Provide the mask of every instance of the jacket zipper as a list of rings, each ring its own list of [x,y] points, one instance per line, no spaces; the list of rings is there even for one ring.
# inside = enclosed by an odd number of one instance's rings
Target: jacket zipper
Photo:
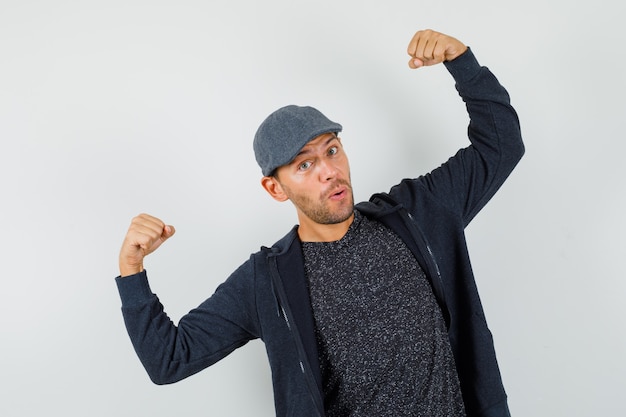
[[[444,284],[440,269],[431,247],[422,230],[414,219],[413,215],[407,209],[401,208],[407,215],[402,217],[410,231],[414,235],[413,229],[419,231],[419,236],[425,245],[427,253],[435,274],[436,276],[432,278],[437,280],[440,293],[440,297],[437,297],[448,330],[450,327],[450,314],[447,305]],[[415,236],[413,236],[418,248],[419,250],[419,243]],[[410,222],[410,225],[407,221],[407,217]]]
[[[291,334],[294,339],[299,358],[299,365],[302,372],[303,373],[313,401],[318,412],[318,417],[324,417],[324,413],[323,402],[316,382],[310,370],[308,372],[304,364],[306,360],[306,356],[298,330],[293,322],[293,327],[288,317],[292,314],[286,310],[290,308],[280,301],[287,299],[281,284],[275,257],[268,256],[268,262],[270,266],[270,272],[272,276],[272,280],[275,297],[279,306],[278,316],[282,316]]]

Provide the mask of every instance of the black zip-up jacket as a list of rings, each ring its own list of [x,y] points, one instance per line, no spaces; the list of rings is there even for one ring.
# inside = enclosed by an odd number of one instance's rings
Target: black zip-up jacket
[[[500,187],[524,153],[518,119],[505,90],[487,68],[480,66],[469,48],[466,53],[446,64],[467,107],[470,118],[468,133],[471,145],[461,150],[440,167],[425,176],[404,180],[387,193],[374,195],[368,202],[358,204],[355,208],[370,218],[378,220],[397,233],[410,249],[425,272],[445,317],[467,414],[471,417],[506,417],[509,412],[491,335],[486,323],[471,267],[463,230]],[[295,226],[287,235],[270,248],[263,248],[244,263],[201,305],[184,316],[176,326],[170,321],[158,299],[150,290],[145,272],[117,280],[122,302],[122,309],[128,332],[137,353],[152,380],[158,384],[174,383],[213,364],[252,339],[261,338],[265,344],[271,368],[277,416],[324,416],[322,386],[312,312],[304,270],[301,246]]]

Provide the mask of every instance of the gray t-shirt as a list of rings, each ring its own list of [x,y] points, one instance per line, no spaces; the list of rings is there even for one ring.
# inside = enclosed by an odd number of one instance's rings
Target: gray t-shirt
[[[337,242],[303,242],[305,265],[315,322],[323,382],[325,407],[328,417],[363,416],[396,416],[461,417],[465,415],[458,379],[443,316],[424,273],[408,248],[397,235],[380,223],[368,219],[355,210],[356,216],[346,235]]]

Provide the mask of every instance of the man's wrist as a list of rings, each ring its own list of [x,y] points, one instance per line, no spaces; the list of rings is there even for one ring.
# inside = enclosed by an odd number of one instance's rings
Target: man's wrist
[[[154,295],[151,290],[147,278],[147,274],[145,270],[137,274],[126,277],[119,277],[115,278],[122,302],[122,306],[129,308],[145,305],[148,302],[153,299]]]
[[[144,271],[143,265],[132,265],[120,264],[119,268],[120,270],[120,277],[124,278],[130,276],[135,275]]]
[[[469,46],[461,55],[460,55],[451,61],[444,62],[444,64],[457,83],[466,81],[471,79],[481,71],[481,67]]]

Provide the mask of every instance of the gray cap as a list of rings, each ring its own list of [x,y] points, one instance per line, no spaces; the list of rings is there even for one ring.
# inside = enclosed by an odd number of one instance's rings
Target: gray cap
[[[342,131],[342,126],[330,120],[315,108],[290,105],[279,109],[269,115],[257,130],[253,144],[256,159],[264,176],[271,175],[275,169],[292,161],[306,144],[319,135],[332,132],[336,133]]]

